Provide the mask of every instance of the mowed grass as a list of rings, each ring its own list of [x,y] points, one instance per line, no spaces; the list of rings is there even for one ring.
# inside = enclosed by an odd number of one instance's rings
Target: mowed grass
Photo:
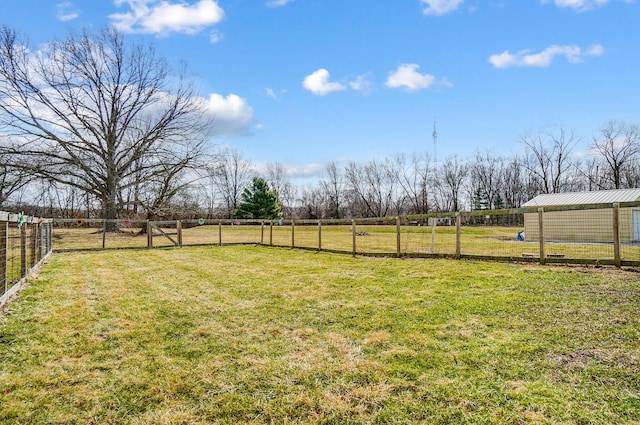
[[[323,423],[346,424],[374,423],[479,424],[640,424],[640,276],[638,272],[463,261],[375,259],[275,248],[232,246],[56,254],[0,319],[0,424],[148,424]]]

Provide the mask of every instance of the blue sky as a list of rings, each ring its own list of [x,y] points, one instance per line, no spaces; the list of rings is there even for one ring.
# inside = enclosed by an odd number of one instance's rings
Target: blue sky
[[[133,37],[143,37],[174,65],[184,60],[198,79],[198,86],[218,118],[217,144],[236,147],[255,163],[279,162],[288,166],[293,177],[312,176],[333,160],[362,162],[402,153],[433,152],[432,129],[436,120],[438,134],[437,155],[439,160],[455,154],[467,159],[478,149],[506,155],[523,152],[518,138],[527,131],[558,126],[573,130],[583,138],[578,150],[586,151],[597,130],[612,118],[640,124],[640,4],[628,0],[139,0],[0,0],[0,22],[28,36],[35,46],[80,28],[95,30],[111,24]]]

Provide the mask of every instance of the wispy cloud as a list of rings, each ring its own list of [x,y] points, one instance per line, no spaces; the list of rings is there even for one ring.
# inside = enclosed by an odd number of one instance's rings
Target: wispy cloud
[[[234,94],[230,94],[226,97],[220,94],[212,93],[207,100],[207,108],[209,113],[213,115],[215,129],[216,135],[240,136],[248,133],[250,127],[254,121],[254,115],[253,110],[246,100]]]
[[[564,8],[571,8],[579,12],[581,12],[595,8],[606,4],[610,2],[610,0],[541,0],[543,4],[548,3],[554,3],[557,7]],[[628,3],[633,2],[630,0],[624,0]]]
[[[423,14],[430,16],[440,16],[457,10],[464,1],[465,0],[421,0],[421,4],[423,5]]]
[[[453,85],[445,79],[439,80],[434,76],[429,74],[422,74],[417,71],[421,67],[416,64],[402,64],[394,71],[390,72],[385,84],[387,87],[394,88],[404,88],[410,91],[416,91],[436,86],[441,87],[450,87]]]
[[[209,35],[210,42],[213,44],[220,42],[224,37],[220,32],[216,31],[212,31]]]
[[[289,3],[295,1],[293,0],[271,0],[267,2],[267,6],[273,8],[283,6]]]
[[[357,76],[355,80],[349,82],[348,84],[351,89],[365,94],[370,93],[373,89],[373,83],[369,79],[370,75],[368,73]]]
[[[341,91],[346,90],[347,87],[339,83],[330,81],[330,74],[327,69],[321,68],[304,78],[303,83],[303,87],[307,90],[319,96],[323,96],[332,92]]]
[[[113,14],[109,16],[115,27],[122,31],[132,33],[143,33],[165,35],[172,33],[195,34],[210,26],[220,22],[224,17],[224,11],[215,0],[200,0],[193,4],[189,4],[185,2],[171,2],[164,0],[113,0],[117,6],[127,5],[131,9],[129,12]]]
[[[552,45],[538,53],[533,53],[529,50],[523,50],[513,53],[506,51],[500,54],[491,55],[488,60],[495,68],[528,67],[547,67],[551,65],[554,58],[558,56],[563,56],[571,63],[580,63],[586,58],[600,56],[604,54],[606,49],[601,45],[597,44],[591,46],[584,50],[578,46],[572,45]]]
[[[79,17],[80,11],[76,8],[74,6],[71,1],[64,1],[57,4],[57,19],[64,22],[70,21],[75,19]]]

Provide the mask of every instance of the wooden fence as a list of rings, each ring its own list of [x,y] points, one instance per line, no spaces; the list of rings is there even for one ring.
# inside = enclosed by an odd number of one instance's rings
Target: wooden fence
[[[431,258],[441,257],[548,263],[596,264],[622,266],[640,266],[640,202],[619,204],[595,204],[591,205],[428,214],[387,218],[327,220],[236,220],[198,219],[171,221],[115,220],[116,232],[106,232],[112,225],[105,220],[91,219],[54,220],[53,242],[56,250],[155,248],[208,245],[249,244],[294,248],[369,256],[383,256]]]
[[[53,220],[30,217],[0,211],[0,308],[4,305],[8,299],[20,289],[24,284],[28,275],[39,268],[42,263],[52,252],[52,238]]]

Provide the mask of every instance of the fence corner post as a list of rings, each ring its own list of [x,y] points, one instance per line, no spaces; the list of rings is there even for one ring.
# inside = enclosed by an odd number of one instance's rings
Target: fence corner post
[[[182,221],[183,220],[178,220],[176,221],[177,239],[178,247],[182,249],[183,243],[182,222]]]
[[[619,203],[613,203],[613,232],[614,254],[614,262],[616,267],[621,268],[621,249],[620,226],[620,212]]]
[[[539,237],[539,250],[540,264],[543,265],[546,263],[545,245],[544,232],[544,208],[539,206],[538,211]]]

